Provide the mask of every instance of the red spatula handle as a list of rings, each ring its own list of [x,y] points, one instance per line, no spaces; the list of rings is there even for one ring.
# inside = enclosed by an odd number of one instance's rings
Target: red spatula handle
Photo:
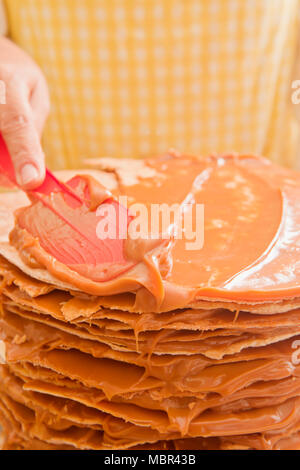
[[[17,185],[15,177],[15,173],[13,165],[9,154],[5,143],[3,138],[0,133],[0,172],[6,176],[13,184]]]
[[[29,192],[32,193],[38,193],[42,195],[48,195],[53,192],[57,192],[59,191],[63,192],[74,199],[78,202],[82,204],[83,200],[74,192],[64,184],[57,179],[50,170],[46,169],[46,173],[44,182],[37,188]],[[0,133],[0,173],[3,173],[14,185],[19,186],[16,180],[14,167],[12,163],[11,158],[4,140]]]

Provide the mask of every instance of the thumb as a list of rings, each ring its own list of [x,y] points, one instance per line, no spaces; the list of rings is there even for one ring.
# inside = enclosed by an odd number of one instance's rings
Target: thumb
[[[0,120],[0,130],[8,148],[15,170],[17,183],[24,189],[28,190],[33,189],[43,182],[45,174],[44,154],[42,150],[38,133],[34,124],[33,114],[29,104],[23,101],[16,100],[16,95],[14,100],[9,106],[5,105],[5,110],[1,113]]]

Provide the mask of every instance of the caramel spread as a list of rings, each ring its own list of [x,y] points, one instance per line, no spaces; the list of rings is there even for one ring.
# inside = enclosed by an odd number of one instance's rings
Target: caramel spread
[[[4,449],[179,449],[250,449],[271,450],[300,449],[300,353],[300,256],[300,175],[278,168],[261,158],[248,156],[228,156],[203,159],[188,156],[168,155],[126,167],[108,160],[93,163],[101,169],[116,173],[118,184],[110,193],[98,182],[86,176],[72,178],[68,184],[84,200],[83,204],[73,205],[58,192],[44,201],[32,200],[32,204],[17,211],[15,226],[10,235],[10,245],[0,242],[0,282],[1,286],[0,339],[5,344],[5,364],[0,366],[0,418],[4,431]],[[127,196],[131,204],[141,203],[150,209],[151,204],[178,204],[182,211],[192,211],[197,204],[204,204],[204,247],[193,251],[187,249],[187,239],[177,239],[170,228],[168,238],[128,239],[118,246],[120,251],[111,253],[108,244],[99,254],[89,243],[95,243],[95,212],[99,204],[117,204],[118,196]],[[77,230],[79,219],[86,228],[88,244]],[[129,209],[127,232],[133,220]],[[86,248],[79,264],[82,242]]]
[[[16,219],[16,226],[11,235],[11,241],[30,263],[33,259],[59,279],[72,284],[79,289],[94,295],[108,295],[131,291],[139,291],[139,306],[143,312],[151,300],[151,308],[159,311],[186,306],[195,299],[206,298],[261,302],[285,298],[293,298],[299,295],[300,264],[296,261],[300,256],[300,217],[299,213],[300,195],[299,175],[273,166],[261,158],[226,156],[221,158],[198,159],[191,157],[166,156],[146,163],[156,174],[150,178],[140,178],[138,182],[129,186],[122,185],[114,191],[114,196],[126,195],[131,202],[143,204],[150,210],[151,204],[187,204],[191,211],[196,204],[203,204],[205,209],[204,230],[205,241],[203,248],[191,251],[186,248],[187,242],[185,238],[160,243],[156,240],[128,240],[123,246],[123,258],[121,263],[114,262],[113,256],[103,264],[98,264],[94,246],[86,245],[85,257],[80,265],[72,261],[73,254],[79,252],[83,241],[76,232],[55,213],[56,208],[60,214],[68,213],[69,218],[80,218],[85,229],[91,233],[97,245],[95,217],[91,217],[91,207],[70,208],[60,194],[52,195],[51,209],[39,202],[18,212]],[[101,190],[99,196],[90,197],[92,209],[104,198]],[[89,195],[98,194],[96,181],[89,181]],[[68,264],[60,263],[60,253],[68,251]],[[108,251],[110,240],[106,240]],[[71,185],[76,189],[73,181]]]

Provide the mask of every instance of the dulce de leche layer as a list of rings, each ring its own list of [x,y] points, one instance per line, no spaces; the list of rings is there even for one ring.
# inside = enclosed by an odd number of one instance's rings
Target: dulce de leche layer
[[[71,180],[72,188],[80,194],[89,195],[89,202],[81,207],[70,207],[61,194],[54,194],[45,204],[33,200],[32,206],[17,211],[15,228],[11,235],[11,242],[19,251],[23,260],[32,267],[43,267],[58,279],[67,282],[81,291],[94,295],[104,296],[130,292],[135,292],[137,306],[140,311],[163,311],[181,308],[201,299],[215,299],[239,302],[267,302],[300,297],[300,174],[280,168],[262,158],[251,156],[229,156],[201,158],[186,156],[168,155],[144,162],[144,172],[137,173],[133,180],[119,179],[118,187],[113,192],[113,197],[126,196],[131,204],[141,203],[148,209],[149,219],[148,240],[141,239],[133,240],[128,236],[123,245],[123,263],[96,264],[92,250],[84,255],[81,263],[72,263],[72,253],[80,251],[83,241],[80,236],[71,226],[64,223],[60,216],[66,212],[90,230],[96,228],[88,223],[97,204],[103,202],[105,192],[96,181],[85,176],[77,187]],[[191,215],[192,225],[200,230],[196,207],[200,205],[204,208],[203,232],[204,240],[203,247],[191,248],[185,235],[178,239],[170,224],[169,239],[151,236],[151,208],[153,204],[179,205],[183,213],[189,211]],[[71,261],[66,265],[60,261],[61,250],[67,251]]]
[[[0,262],[2,305],[0,313],[0,339],[4,341],[6,365],[0,366],[0,420],[5,430],[4,448],[37,449],[189,449],[295,449],[300,447],[299,422],[300,371],[294,346],[300,337],[300,309],[291,303],[280,312],[283,304],[274,304],[272,314],[268,309],[265,313],[231,311],[211,301],[209,308],[177,310],[165,313],[135,313],[102,307],[102,299],[65,291],[32,279],[2,258]]]

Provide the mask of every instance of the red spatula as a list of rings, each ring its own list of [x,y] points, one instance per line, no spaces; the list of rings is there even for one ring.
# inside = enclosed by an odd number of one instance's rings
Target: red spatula
[[[75,193],[69,189],[66,185],[61,182],[46,168],[46,174],[44,182],[39,187],[29,193],[34,193],[44,195],[48,195],[52,192],[62,191],[77,202],[82,204],[83,200]],[[19,186],[16,181],[14,168],[8,151],[7,147],[3,138],[0,133],[0,172],[4,174],[15,186]]]
[[[83,194],[79,195],[76,191],[77,184],[80,183],[80,177],[73,178],[70,182],[65,184],[61,182],[47,169],[44,182],[36,190],[26,192],[30,197],[41,202],[73,230],[73,240],[67,239],[63,241],[59,236],[54,240],[49,240],[49,233],[55,232],[51,227],[48,234],[41,233],[44,224],[40,224],[38,231],[30,232],[39,238],[43,248],[61,262],[71,267],[88,263],[90,272],[92,268],[91,264],[97,268],[97,273],[101,272],[101,265],[103,265],[103,272],[100,277],[102,281],[108,280],[131,268],[133,263],[127,261],[124,252],[124,233],[126,234],[131,219],[126,208],[119,204],[113,197],[109,197],[100,205],[105,204],[108,209],[113,207],[114,211],[106,211],[111,217],[106,221],[111,225],[110,233],[116,234],[116,237],[105,238],[101,239],[97,230],[99,219],[97,212],[88,210],[89,198]],[[14,168],[4,140],[0,134],[0,173],[4,174],[14,185],[18,186],[16,181]],[[62,194],[61,203],[59,206],[53,196],[58,193]],[[107,269],[110,265],[118,266],[118,269]]]

